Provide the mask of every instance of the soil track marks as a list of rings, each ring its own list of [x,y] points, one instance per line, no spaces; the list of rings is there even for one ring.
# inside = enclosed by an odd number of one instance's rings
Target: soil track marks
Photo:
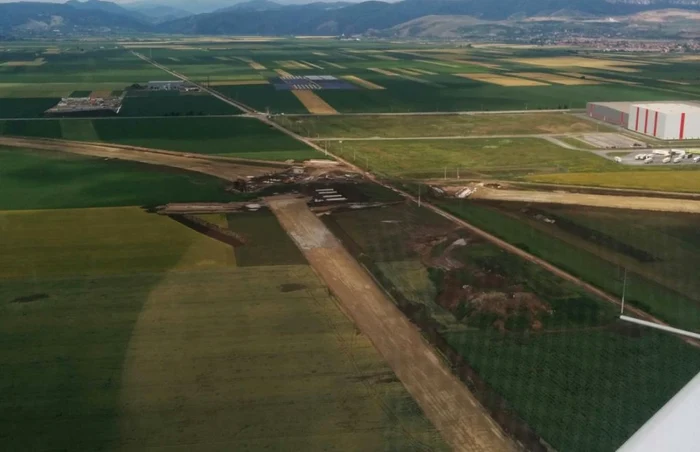
[[[604,195],[557,192],[548,192],[517,190],[498,190],[484,188],[477,190],[471,197],[475,199],[484,199],[500,201],[526,202],[535,203],[572,205],[598,207],[638,210],[690,213],[700,214],[700,201],[696,201],[684,199],[654,198],[649,197]]]
[[[272,172],[277,168],[285,168],[289,166],[259,161],[247,161],[243,159],[234,159],[197,155],[135,147],[78,142],[63,140],[33,139],[6,137],[0,137],[0,146],[63,152],[82,155],[139,162],[154,165],[171,167],[210,175],[228,181],[233,181],[250,176],[257,176]]]
[[[427,343],[416,328],[401,312],[327,228],[309,209],[304,199],[281,196],[267,198],[268,204],[284,228],[302,251],[311,265],[337,297],[343,309],[369,338],[448,443],[457,451],[515,451],[515,446],[491,419],[462,382],[452,374],[445,364]]]

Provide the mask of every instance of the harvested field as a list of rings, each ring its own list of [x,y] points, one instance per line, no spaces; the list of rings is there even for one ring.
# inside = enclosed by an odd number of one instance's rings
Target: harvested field
[[[583,68],[602,69],[619,72],[639,72],[639,70],[626,66],[639,66],[643,64],[626,61],[616,61],[612,60],[578,57],[563,57],[548,57],[526,58],[514,58],[507,60],[521,64],[551,68],[581,67]]]
[[[62,52],[60,48],[55,48],[55,47],[53,48],[48,48],[44,50],[43,54],[50,55],[57,55],[62,53],[60,52]]]
[[[416,61],[428,64],[431,64],[444,67],[454,68],[458,68],[460,66],[444,62],[432,60],[418,59],[420,60],[416,60]]]
[[[584,77],[587,79],[605,82],[618,83],[633,86],[642,84],[639,82],[630,81],[618,79],[614,79],[591,75],[582,73],[566,72],[562,72],[562,75],[581,78]]]
[[[481,82],[495,84],[500,86],[511,87],[543,86],[547,86],[550,84],[546,83],[497,74],[468,73],[466,74],[453,74],[459,77]]]
[[[259,79],[255,80],[218,80],[209,82],[208,85],[213,86],[236,86],[259,85],[267,85],[269,82],[266,80]]]
[[[482,199],[496,201],[503,201],[548,204],[576,205],[583,206],[666,212],[692,213],[696,214],[700,213],[700,201],[676,199],[644,197],[582,194],[578,193],[543,192],[520,190],[497,190],[486,188],[480,188],[470,197],[474,199]]]
[[[338,298],[345,311],[368,337],[446,440],[457,451],[510,451],[516,448],[490,418],[462,382],[453,375],[416,329],[387,297],[370,276],[355,260],[317,217],[311,213],[304,200],[286,197],[268,198],[270,207],[316,271]]]
[[[369,71],[372,71],[381,74],[389,76],[398,76],[399,74],[393,72],[385,69],[377,68],[368,68]]]
[[[323,52],[317,51],[312,52],[313,55],[320,56],[328,56],[328,54]]]
[[[520,73],[515,73],[517,76],[552,83],[564,85],[595,85],[600,83],[593,80],[568,77],[554,74],[531,72],[518,72]]]
[[[323,60],[321,60],[321,62],[329,66],[339,69],[346,69],[346,67],[336,63]]]
[[[0,66],[11,67],[28,67],[26,66],[32,67],[44,65],[46,62],[44,58],[36,58],[35,60],[29,61],[9,61],[1,63],[0,62]]]
[[[558,184],[633,189],[700,193],[700,172],[696,170],[682,171],[667,170],[665,171],[627,171],[623,173],[610,172],[586,173],[552,174],[533,175],[526,177],[527,181]]]
[[[310,113],[324,115],[333,114],[337,114],[338,112],[315,93],[309,90],[292,90],[292,92],[296,97],[305,107]]]
[[[342,78],[355,83],[367,89],[374,90],[384,90],[385,88],[372,82],[368,81],[356,76],[352,75],[342,76]]]
[[[290,73],[281,69],[275,69],[275,72],[282,77],[295,77]]]

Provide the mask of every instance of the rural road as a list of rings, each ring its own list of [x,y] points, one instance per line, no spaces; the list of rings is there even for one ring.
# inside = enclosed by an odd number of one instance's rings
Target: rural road
[[[407,319],[366,271],[333,235],[315,214],[311,212],[305,199],[286,195],[266,198],[266,202],[284,228],[303,253],[313,268],[338,299],[345,313],[349,315],[358,327],[371,341],[453,450],[462,452],[513,451],[517,450],[515,446],[488,415],[464,383],[455,376],[441,358],[423,338],[417,327]]]
[[[638,210],[700,214],[700,200],[661,198],[656,198],[641,196],[604,195],[546,191],[511,190],[480,188],[469,198],[499,201],[552,204],[571,205]]]
[[[124,146],[60,140],[16,138],[3,136],[0,140],[0,146],[63,152],[89,156],[138,162],[153,165],[177,168],[209,175],[225,180],[233,182],[248,176],[264,175],[273,171],[288,168],[287,164],[277,165],[268,162],[264,165],[256,161],[232,160],[221,158],[210,159],[206,156]]]

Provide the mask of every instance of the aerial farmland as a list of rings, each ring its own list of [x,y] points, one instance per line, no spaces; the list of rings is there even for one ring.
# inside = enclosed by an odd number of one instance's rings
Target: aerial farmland
[[[581,49],[325,39],[128,37],[117,40],[0,42],[0,343],[2,347],[0,446],[3,450],[140,450],[144,449],[364,451],[520,450],[615,451],[700,371],[700,341],[620,320],[620,313],[694,334],[700,332],[700,288],[693,268],[700,255],[700,140],[661,139],[590,115],[588,103],[700,103],[700,63],[689,55],[641,54],[632,58]]]

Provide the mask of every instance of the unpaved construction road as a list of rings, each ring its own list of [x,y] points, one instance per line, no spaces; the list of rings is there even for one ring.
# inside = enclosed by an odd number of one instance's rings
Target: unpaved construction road
[[[494,189],[480,188],[469,198],[487,200],[570,205],[653,211],[691,213],[700,214],[700,201],[684,199],[658,198],[637,196],[628,196],[585,194],[577,193]]]
[[[228,181],[233,181],[250,176],[258,176],[288,167],[288,165],[260,164],[254,161],[248,161],[211,157],[204,155],[196,155],[126,146],[90,143],[62,140],[35,139],[8,137],[0,137],[0,146],[63,152],[82,155],[139,162],[154,165],[171,167],[210,175]]]
[[[516,446],[495,423],[463,383],[454,375],[443,361],[423,338],[418,330],[393,303],[367,272],[346,250],[327,228],[309,209],[304,199],[287,196],[265,198],[266,202],[277,217],[280,223],[304,254],[312,267],[337,297],[345,313],[351,317],[362,332],[369,337],[374,345],[447,442],[457,451],[516,451]]]

